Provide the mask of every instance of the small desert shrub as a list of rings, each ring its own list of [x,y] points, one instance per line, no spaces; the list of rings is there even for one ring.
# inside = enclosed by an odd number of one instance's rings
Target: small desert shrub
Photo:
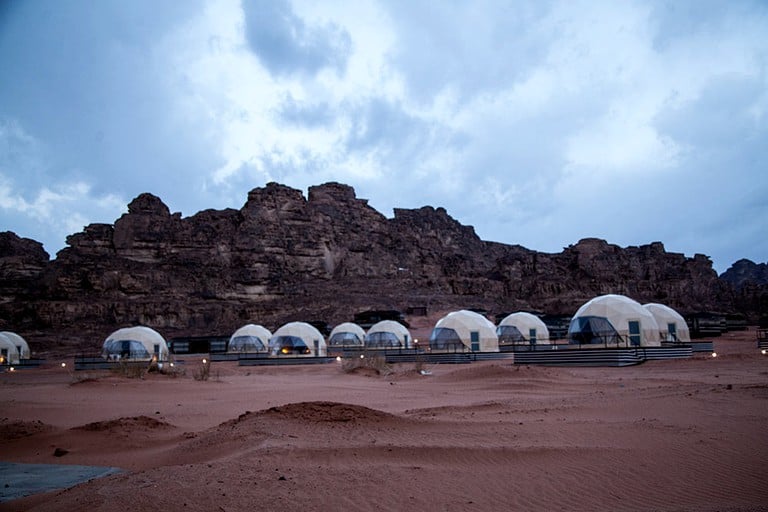
[[[98,382],[99,378],[86,372],[70,372],[71,378],[72,378],[71,385],[73,385],[90,382]]]
[[[420,373],[425,370],[426,370],[425,366],[427,362],[427,358],[426,354],[421,353],[416,355],[416,358],[414,364],[414,372]]]
[[[171,362],[166,362],[161,365],[157,365],[157,372],[161,374],[172,378],[176,378],[180,376],[184,376],[186,374],[186,370],[182,367]]]
[[[392,368],[387,364],[384,356],[380,355],[363,355],[363,357],[353,357],[342,359],[342,371],[346,373],[351,373],[358,369],[368,369],[373,370],[380,375],[388,375],[392,372]]]
[[[208,359],[204,359],[199,367],[194,371],[193,376],[194,380],[201,381],[205,381],[209,380],[210,376],[210,368],[211,364]]]
[[[143,379],[148,370],[148,366],[136,362],[120,361],[117,365],[112,368],[112,372],[123,377],[130,378]]]

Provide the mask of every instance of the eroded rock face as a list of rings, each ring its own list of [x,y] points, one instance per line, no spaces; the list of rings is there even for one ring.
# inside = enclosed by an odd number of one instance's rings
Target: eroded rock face
[[[34,295],[37,285],[37,280],[49,262],[49,256],[40,242],[25,238],[21,238],[12,232],[0,232],[0,282],[2,286],[0,290],[0,303],[6,303],[23,299],[30,295]]]
[[[584,301],[603,293],[623,293],[643,302],[663,302],[681,311],[730,310],[735,303],[731,286],[718,278],[707,256],[667,253],[661,243],[622,248],[597,239],[585,239],[557,254],[538,253],[522,247],[482,241],[470,226],[462,226],[442,208],[396,209],[391,220],[372,208],[347,185],[332,183],[311,187],[306,199],[299,190],[272,183],[250,191],[242,209],[206,210],[186,218],[173,214],[159,198],[148,193],[138,196],[114,225],[93,224],[66,239],[69,245],[51,262],[39,243],[8,233],[0,234],[0,327],[33,334],[32,341],[49,350],[94,350],[114,328],[139,323],[156,328],[167,337],[182,335],[227,335],[245,323],[256,322],[275,328],[289,320],[322,319],[332,324],[349,320],[355,312],[367,309],[404,309],[412,305],[431,308],[483,308],[493,313],[528,309],[554,314],[572,314]]]
[[[732,284],[738,290],[745,286],[755,286],[768,285],[768,263],[762,263],[758,264],[748,259],[741,259],[736,262],[721,275],[722,279]]]

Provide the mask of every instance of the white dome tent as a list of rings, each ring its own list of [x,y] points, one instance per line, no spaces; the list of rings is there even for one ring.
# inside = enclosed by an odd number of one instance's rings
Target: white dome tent
[[[167,361],[169,357],[169,351],[165,339],[156,331],[146,326],[134,326],[136,327],[121,328],[111,334],[103,343],[102,356],[107,359],[114,360],[146,360]]]
[[[0,334],[0,364],[5,365],[13,365],[19,363],[19,352],[16,346],[10,338],[3,334]]]
[[[499,352],[498,338],[494,324],[482,315],[478,313],[466,310],[459,310],[448,314],[437,322],[430,336],[430,349],[434,351],[462,351],[485,352]]]
[[[651,312],[659,327],[660,337],[663,342],[680,343],[691,343],[690,330],[684,318],[674,309],[663,304],[653,303],[649,303],[642,306],[646,309]]]
[[[625,296],[611,294],[596,297],[582,305],[571,320],[568,333],[570,343],[574,344],[587,345],[600,344],[608,346],[622,346],[629,347],[638,346],[649,347],[660,346],[659,328],[653,315],[639,303]]]
[[[268,348],[270,355],[277,356],[293,355],[308,356],[318,356],[322,357],[326,356],[326,343],[321,333],[313,326],[304,322],[290,322],[279,328],[272,336],[269,340]]]
[[[550,344],[549,331],[547,327],[539,317],[530,313],[524,312],[516,312],[507,316],[500,322],[496,332],[499,340],[499,345],[505,345],[524,344],[529,345],[546,344]]]
[[[16,346],[19,356],[19,360],[25,360],[30,359],[31,355],[30,349],[28,344],[25,339],[16,333],[8,331],[1,331],[0,335],[3,335],[7,338]]]
[[[338,325],[331,331],[327,345],[330,347],[336,347],[359,348],[363,348],[365,344],[365,333],[364,329],[355,323],[346,322]]]
[[[267,329],[261,325],[247,324],[236,330],[231,336],[227,346],[227,352],[268,352],[268,343],[273,334]]]
[[[365,338],[365,344],[366,348],[411,348],[412,344],[412,339],[409,330],[399,322],[391,320],[383,320],[371,326]]]

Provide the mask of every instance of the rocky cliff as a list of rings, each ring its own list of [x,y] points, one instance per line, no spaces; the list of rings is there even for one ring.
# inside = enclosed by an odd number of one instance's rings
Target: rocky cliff
[[[242,209],[206,210],[184,219],[151,194],[142,194],[129,204],[128,212],[112,224],[93,224],[67,238],[68,245],[51,262],[39,243],[8,233],[0,234],[0,328],[16,330],[50,351],[94,346],[116,327],[139,323],[155,327],[166,336],[228,334],[246,322],[261,323],[273,329],[290,320],[322,320],[333,324],[351,319],[355,312],[368,309],[403,309],[413,306],[435,309],[482,308],[492,313],[528,310],[571,315],[585,300],[602,293],[623,293],[642,302],[663,302],[683,312],[706,310],[732,311],[736,306],[733,286],[717,277],[707,256],[667,253],[661,243],[622,248],[597,239],[584,239],[556,254],[541,253],[518,246],[481,241],[472,227],[461,225],[442,208],[396,209],[393,218],[387,218],[357,197],[351,187],[333,182],[310,188],[306,199],[300,191],[272,183],[251,191]]]

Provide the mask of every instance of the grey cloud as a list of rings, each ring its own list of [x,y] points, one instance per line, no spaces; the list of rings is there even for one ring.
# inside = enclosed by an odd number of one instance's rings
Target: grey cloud
[[[441,124],[428,121],[410,114],[399,104],[382,98],[372,98],[358,104],[345,107],[344,115],[349,116],[353,123],[346,137],[345,144],[347,151],[351,153],[360,153],[375,151],[378,159],[392,174],[407,173],[418,167],[420,163],[436,153],[448,150],[461,148],[469,144],[465,133],[455,131]]]
[[[755,18],[756,16],[765,17],[768,13],[764,2],[748,0],[733,0],[725,2],[717,0],[678,0],[669,2],[651,2],[650,20],[655,27],[655,35],[653,41],[654,48],[658,51],[663,51],[680,40],[687,40],[696,35],[707,34],[716,37],[718,33],[728,29],[731,20],[735,17],[746,19]]]
[[[341,72],[345,69],[347,60],[351,51],[351,39],[348,33],[332,23],[322,26],[309,26],[294,13],[286,0],[269,0],[247,1],[242,2],[245,15],[246,38],[251,48],[271,73],[278,75],[300,72],[314,74],[324,68],[329,67]]]
[[[765,93],[765,85],[759,77],[732,75],[723,75],[712,80],[697,99],[677,109],[670,109],[660,115],[657,121],[658,126],[667,134],[686,145],[699,147],[706,151],[719,149],[729,150],[757,138],[765,140],[768,124],[764,118],[761,120],[750,114],[750,110],[761,98]],[[763,154],[768,153],[768,149],[764,149]]]
[[[392,56],[392,60],[405,76],[410,93],[421,100],[429,101],[433,95],[448,86],[462,98],[501,88],[521,78],[544,57],[548,49],[547,39],[552,35],[538,31],[538,21],[548,13],[550,2],[537,0],[530,2],[515,2],[501,8],[499,3],[471,2],[454,4],[450,6],[427,1],[383,2],[383,7],[388,8],[398,34],[398,45]]]
[[[289,93],[280,105],[276,113],[278,118],[284,122],[295,125],[299,125],[314,128],[329,124],[334,118],[335,114],[329,104],[325,102],[318,103],[302,102],[295,100]]]

